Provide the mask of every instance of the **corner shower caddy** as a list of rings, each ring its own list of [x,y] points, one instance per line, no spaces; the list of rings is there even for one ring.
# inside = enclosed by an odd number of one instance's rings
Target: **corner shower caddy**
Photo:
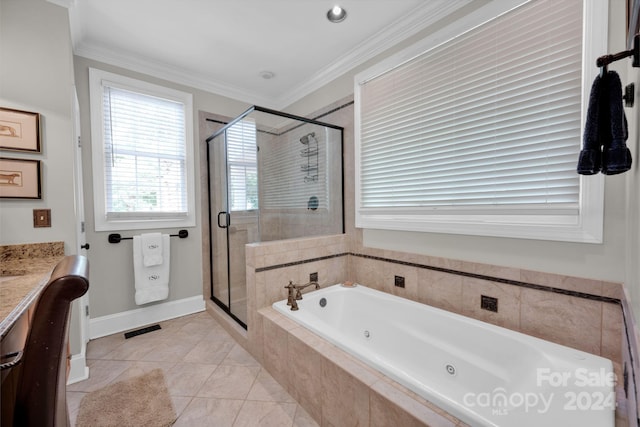
[[[302,165],[301,166],[301,170],[306,173],[304,179],[304,183],[318,181],[319,155],[319,144],[314,132],[312,132],[300,138],[301,143],[306,146],[301,152],[301,156],[307,158],[307,163]]]

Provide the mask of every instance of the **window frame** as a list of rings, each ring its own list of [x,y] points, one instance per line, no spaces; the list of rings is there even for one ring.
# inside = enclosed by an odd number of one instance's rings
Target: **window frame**
[[[158,229],[196,226],[195,179],[194,175],[195,167],[193,140],[193,94],[94,68],[89,69],[90,109],[94,204],[94,227],[96,231],[133,230],[142,229]],[[146,95],[178,102],[184,104],[185,124],[185,181],[187,208],[187,213],[178,215],[161,212],[133,213],[129,216],[107,217],[107,197],[106,174],[104,150],[105,137],[103,129],[104,119],[103,99],[105,86],[111,86]]]
[[[235,215],[246,213],[255,213],[247,216],[256,217],[255,212],[259,210],[259,193],[257,179],[255,188],[256,196],[258,199],[258,206],[252,209],[246,209],[249,187],[247,184],[247,168],[254,168],[257,176],[258,172],[257,139],[257,129],[255,120],[244,118],[235,123],[225,130],[226,143],[225,147],[226,157],[226,176],[225,178],[228,182],[227,194],[228,192],[228,210]],[[244,137],[244,127],[240,134],[240,138],[236,134],[235,138],[240,139],[243,150],[252,148],[254,152],[255,162],[247,161],[246,159],[240,160],[232,160],[229,147],[231,138],[229,136],[229,132],[233,132],[234,126],[241,126],[246,127],[247,123],[251,123],[254,135],[254,139],[248,139]],[[234,209],[232,200],[234,196],[232,189],[233,174],[231,172],[232,168],[243,169],[244,174],[243,197],[245,201],[245,209]]]
[[[360,112],[361,105],[360,88],[362,84],[469,30],[528,2],[521,0],[495,0],[459,20],[428,36],[422,40],[356,75],[354,81],[355,115],[355,213],[356,227],[364,228],[442,233],[590,243],[603,243],[604,197],[604,179],[603,175],[580,176],[579,212],[575,215],[523,214],[513,214],[513,209],[501,215],[487,215],[482,208],[472,207],[467,211],[445,208],[419,208],[415,209],[393,208],[374,208],[364,209],[361,203],[361,133]],[[597,29],[607,28],[608,16],[608,5],[605,0],[583,1],[582,113],[581,118],[581,130],[584,125],[591,83],[599,71],[595,64],[595,57],[607,50],[606,31],[593,31]]]

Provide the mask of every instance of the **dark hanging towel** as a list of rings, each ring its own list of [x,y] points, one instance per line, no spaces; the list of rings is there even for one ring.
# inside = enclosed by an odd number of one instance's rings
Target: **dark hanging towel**
[[[602,76],[598,75],[592,84],[583,140],[583,148],[580,154],[577,169],[578,174],[589,175],[596,174],[601,170],[603,174],[610,175],[619,174],[630,169],[632,160],[630,151],[625,144],[628,137],[627,123],[622,104],[622,86],[618,74],[614,71],[609,71]]]
[[[627,171],[631,168],[632,160],[631,153],[626,144],[628,136],[628,131],[627,120],[623,109],[622,90],[622,85],[618,74],[614,71],[608,71],[605,81],[607,88],[608,102],[609,122],[610,131],[609,146],[604,146],[602,154],[602,174],[611,175],[622,173]]]
[[[603,104],[602,95],[603,97],[602,82],[602,78],[598,74],[592,84],[589,101],[583,139],[583,148],[580,154],[577,169],[577,173],[585,175],[590,175],[597,174],[601,168],[601,147],[603,144],[602,140],[604,136],[601,127],[601,121],[599,116],[600,108]]]

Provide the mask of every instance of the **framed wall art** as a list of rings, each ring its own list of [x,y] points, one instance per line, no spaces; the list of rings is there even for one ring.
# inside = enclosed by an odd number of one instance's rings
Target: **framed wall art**
[[[41,153],[40,130],[40,115],[36,113],[0,107],[0,149],[32,152]]]
[[[38,160],[14,159],[8,158],[0,158],[0,198],[41,199],[41,162]]]

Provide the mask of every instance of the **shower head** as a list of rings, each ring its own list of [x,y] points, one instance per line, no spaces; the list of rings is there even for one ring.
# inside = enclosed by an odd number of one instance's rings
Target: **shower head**
[[[315,139],[315,132],[312,132],[300,138],[300,142],[305,145],[307,145],[311,142],[317,142]]]

